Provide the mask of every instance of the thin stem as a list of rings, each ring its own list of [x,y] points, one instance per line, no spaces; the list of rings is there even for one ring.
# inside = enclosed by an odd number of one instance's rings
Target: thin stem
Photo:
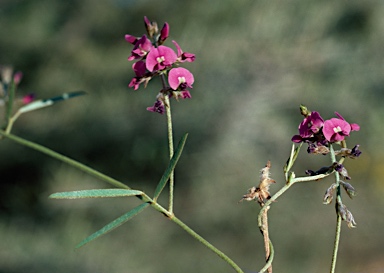
[[[196,239],[216,254],[234,268],[236,272],[240,273],[244,273],[240,267],[232,260],[226,255],[211,244],[198,234],[181,221],[176,217],[174,216],[169,219],[171,220],[177,224],[193,237]]]
[[[334,245],[333,253],[332,257],[331,268],[330,272],[333,273],[335,272],[335,270],[337,259],[339,245],[341,232],[341,224],[342,220],[340,215],[338,213],[337,215],[337,221],[335,238]]]
[[[271,267],[274,257],[274,249],[273,245],[271,241],[269,241],[270,255],[266,263],[263,268],[259,271],[259,273],[263,273]]]
[[[173,137],[172,120],[170,103],[168,95],[165,95],[165,104],[167,120],[168,138],[169,154],[170,160],[173,156],[174,152]],[[172,171],[170,175],[169,184],[169,211],[172,215],[173,211],[173,205],[174,185],[174,171]]]
[[[337,219],[335,237],[333,252],[332,257],[331,268],[330,272],[333,273],[335,272],[336,265],[338,253],[341,231],[341,217],[338,212],[337,215]],[[341,196],[340,186],[339,177],[339,173],[337,172],[333,172],[335,173],[335,177],[337,188],[337,193],[336,212],[337,210],[337,205],[342,203]],[[334,150],[332,145],[330,145],[330,154],[332,163],[336,162],[336,158]],[[345,141],[344,144],[345,146]]]
[[[262,215],[263,226],[263,230],[262,233],[264,238],[264,242],[266,257],[266,262],[268,262],[271,253],[270,250],[270,244],[271,244],[269,236],[268,219],[268,213],[269,207],[267,207],[264,211]],[[272,273],[272,265],[270,265],[267,270],[268,270],[269,273]]]
[[[6,107],[6,116],[5,118],[7,126],[12,114],[13,108],[14,99],[16,90],[16,83],[15,85],[13,78],[9,86],[8,99]]]

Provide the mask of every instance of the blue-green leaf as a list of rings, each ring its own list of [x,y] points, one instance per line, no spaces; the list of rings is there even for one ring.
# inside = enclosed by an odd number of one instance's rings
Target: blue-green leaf
[[[59,96],[54,97],[47,99],[38,100],[30,103],[20,108],[18,111],[21,114],[27,112],[32,111],[46,107],[50,106],[58,102],[62,101],[79,96],[87,94],[83,91],[77,91],[75,92],[65,93]]]
[[[174,154],[169,163],[169,164],[157,186],[154,196],[154,200],[156,200],[159,196],[161,192],[164,188],[167,182],[179,159],[183,150],[188,134],[186,133],[179,142],[179,143]]]
[[[63,192],[55,193],[50,195],[49,198],[60,199],[69,199],[90,198],[110,197],[114,197],[135,196],[141,195],[145,194],[141,191],[136,190],[118,189],[95,189],[91,190],[84,190],[67,192]]]
[[[149,206],[149,203],[144,203],[136,207],[127,213],[121,216],[102,228],[85,239],[76,246],[76,248],[79,248],[90,242],[103,235],[109,232],[118,227],[126,222],[131,219],[142,211],[147,207]]]

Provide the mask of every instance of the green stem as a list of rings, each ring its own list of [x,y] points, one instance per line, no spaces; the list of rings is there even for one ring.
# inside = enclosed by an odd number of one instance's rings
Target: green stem
[[[234,268],[236,272],[240,273],[244,273],[238,265],[232,260],[222,252],[215,247],[198,234],[181,221],[176,217],[174,216],[169,219],[171,220],[177,224],[193,237],[204,245],[209,249],[212,251],[225,261]]]
[[[6,106],[6,114],[5,121],[6,119],[6,124],[8,127],[8,123],[11,117],[13,108],[14,100],[16,89],[16,83],[15,85],[13,78],[9,86],[8,95],[8,100]]]
[[[70,158],[65,156],[45,147],[40,145],[16,136],[11,134],[6,133],[4,130],[0,130],[0,135],[13,141],[17,143],[33,149],[68,164],[85,172],[110,184],[119,188],[127,189],[131,189],[131,188],[117,180],[114,179],[89,167]],[[155,209],[165,215],[171,220],[200,242],[205,246],[215,253],[232,267],[237,271],[235,272],[243,273],[239,266],[221,251],[215,247],[180,220],[174,216],[172,212],[168,211],[145,194],[139,197],[143,202],[147,202]]]
[[[339,245],[341,232],[341,224],[342,220],[340,215],[338,213],[337,215],[337,221],[335,238],[334,245],[333,253],[332,257],[331,268],[330,272],[333,273],[335,272],[335,270],[337,259]]]
[[[333,273],[335,272],[336,265],[338,253],[341,231],[341,221],[342,221],[341,217],[338,212],[337,215],[337,219],[335,237],[333,252],[332,257],[331,268],[330,272]],[[337,188],[337,199],[336,206],[342,202],[341,197],[340,185],[339,178],[339,173],[334,171]],[[336,158],[334,150],[332,145],[330,145],[330,151],[331,159],[332,163],[336,162]],[[345,142],[342,144],[345,145]]]
[[[169,155],[170,159],[172,158],[174,153],[173,134],[172,123],[171,108],[170,104],[169,97],[168,95],[165,95],[165,104],[167,120],[168,137]],[[172,171],[170,175],[169,184],[169,211],[172,215],[173,212],[173,208],[174,190],[174,171]]]

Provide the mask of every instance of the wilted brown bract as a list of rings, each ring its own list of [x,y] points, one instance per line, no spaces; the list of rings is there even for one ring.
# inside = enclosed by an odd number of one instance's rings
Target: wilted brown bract
[[[270,176],[270,171],[271,165],[270,161],[268,161],[266,166],[260,170],[260,182],[258,187],[253,187],[249,189],[247,194],[243,195],[243,197],[240,201],[246,200],[249,201],[253,200],[257,200],[261,206],[263,206],[266,200],[270,198],[269,188],[270,184],[275,183],[275,180],[271,179]]]

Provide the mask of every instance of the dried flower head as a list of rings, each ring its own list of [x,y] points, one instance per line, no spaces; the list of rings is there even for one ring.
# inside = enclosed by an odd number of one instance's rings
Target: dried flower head
[[[263,206],[266,200],[270,199],[269,187],[271,183],[276,183],[275,180],[271,179],[270,176],[270,171],[271,165],[270,161],[268,161],[266,166],[260,170],[260,182],[258,187],[253,187],[249,189],[247,194],[243,195],[243,197],[240,201],[246,200],[247,201],[255,200],[256,201],[262,206]]]

